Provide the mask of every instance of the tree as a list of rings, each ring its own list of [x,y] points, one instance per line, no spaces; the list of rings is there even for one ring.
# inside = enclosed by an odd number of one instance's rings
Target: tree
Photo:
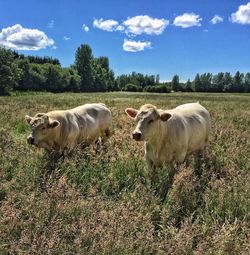
[[[155,79],[155,83],[158,84],[160,83],[160,76],[161,75],[157,74]]]
[[[12,52],[3,48],[0,48],[0,95],[8,95],[11,90],[17,83],[20,78],[20,70],[14,61],[14,56]]]
[[[172,90],[175,91],[179,91],[180,90],[179,81],[179,76],[178,75],[174,75],[171,83],[172,87]]]
[[[127,85],[123,88],[124,91],[135,92],[139,92],[143,90],[138,86],[134,84],[130,83],[129,84],[125,84]]]
[[[95,61],[103,68],[107,71],[109,71],[109,59],[107,57],[101,56],[103,57],[95,58]]]
[[[193,91],[192,87],[192,83],[191,82],[189,78],[185,85],[185,91],[188,92],[192,92]]]
[[[243,81],[244,79],[244,75],[238,71],[237,71],[234,77],[233,78],[232,86],[231,88],[231,92],[243,92],[244,90],[244,85]]]
[[[223,81],[224,85],[224,89],[223,90],[224,92],[228,92],[232,91],[232,87],[233,81],[231,74],[229,72],[225,72],[227,73],[224,73]]]
[[[215,92],[222,92],[224,87],[224,79],[223,81],[224,74],[225,73],[222,72],[218,73],[219,74],[213,76],[212,81],[212,91]]]
[[[45,85],[45,89],[48,91],[54,92],[58,92],[62,91],[65,86],[66,88],[66,81],[63,85],[62,74],[62,69],[57,65],[50,64],[46,64],[44,65],[45,73],[45,80],[46,78]]]
[[[193,82],[194,91],[197,92],[201,92],[202,90],[202,84],[200,79],[200,75],[198,74],[197,74]]]
[[[81,78],[80,91],[84,92],[85,91],[91,91],[93,86],[93,80],[92,65],[93,57],[91,47],[85,44],[78,47],[78,48],[76,52],[75,59],[75,66],[77,71]]]
[[[250,92],[250,73],[249,72],[245,74],[244,83],[244,92]]]

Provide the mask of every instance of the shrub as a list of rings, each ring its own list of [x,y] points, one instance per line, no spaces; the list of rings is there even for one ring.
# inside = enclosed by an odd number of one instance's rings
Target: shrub
[[[130,83],[128,85],[127,83],[123,89],[123,91],[136,92],[141,92],[142,91],[141,87],[138,86]]]
[[[170,91],[170,89],[165,85],[158,85],[154,86],[146,86],[144,89],[145,92],[149,92],[162,93],[169,93]]]

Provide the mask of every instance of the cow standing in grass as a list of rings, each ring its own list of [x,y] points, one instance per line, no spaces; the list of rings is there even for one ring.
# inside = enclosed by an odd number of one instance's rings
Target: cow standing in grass
[[[109,136],[110,132],[111,121],[112,119],[110,110],[102,103],[97,103],[95,104],[86,104],[69,110],[51,111],[47,113],[38,113],[33,117],[26,115],[25,118],[32,130],[31,134],[27,137],[27,142],[32,145],[49,150],[54,150],[60,152],[67,150],[70,151],[79,144],[85,144],[87,145],[97,141],[101,137],[105,139]]]
[[[125,110],[128,116],[137,122],[137,125],[132,134],[133,139],[137,141],[145,141],[145,156],[150,172],[152,182],[154,182],[155,178],[156,167],[161,167],[168,162],[169,165],[169,170],[168,177],[164,186],[161,194],[164,199],[167,194],[169,189],[173,182],[176,171],[173,164],[174,162],[178,163],[182,163],[188,154],[196,153],[204,149],[207,142],[211,127],[211,121],[209,112],[202,106],[198,103],[187,103],[170,110],[161,110],[150,104],[142,105],[139,110],[128,108]]]

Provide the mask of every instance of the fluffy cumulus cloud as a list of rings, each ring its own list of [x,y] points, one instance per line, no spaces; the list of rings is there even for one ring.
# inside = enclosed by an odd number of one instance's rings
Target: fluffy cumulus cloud
[[[53,47],[54,43],[53,39],[49,38],[48,37],[44,32],[36,29],[31,29],[23,28],[20,24],[16,24],[16,25],[7,28],[3,28],[0,34],[0,45],[4,46],[5,47],[17,50],[38,50],[43,49],[50,46]]]
[[[231,20],[233,23],[246,24],[250,24],[250,2],[249,2],[245,5],[240,5],[237,12],[231,14]]]
[[[101,19],[95,19],[93,23],[93,26],[102,30],[110,32],[115,31],[119,28],[120,31],[119,25],[117,21],[111,19],[105,20],[104,21],[101,17]]]
[[[130,18],[123,22],[123,25],[126,27],[125,32],[128,34],[136,36],[136,35],[140,35],[144,33],[150,35],[157,35],[161,34],[169,23],[169,21],[165,19],[162,19],[152,18],[146,15],[140,15],[142,16],[137,16]]]
[[[82,26],[83,31],[88,32],[89,31],[89,27],[84,24]]]
[[[215,15],[211,20],[210,22],[215,25],[216,24],[223,22],[223,18],[221,16],[217,15]]]
[[[185,14],[175,17],[173,24],[176,26],[179,26],[183,28],[187,28],[195,26],[201,26],[202,17],[201,19],[200,16],[193,13],[183,13]]]
[[[151,43],[147,41],[143,42],[141,41],[137,41],[129,40],[125,39],[123,45],[123,50],[126,51],[131,52],[135,52],[142,51],[148,48],[151,48]]]

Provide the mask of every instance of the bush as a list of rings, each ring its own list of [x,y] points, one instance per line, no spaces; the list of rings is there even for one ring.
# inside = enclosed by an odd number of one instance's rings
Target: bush
[[[170,89],[165,85],[158,85],[154,86],[146,86],[144,89],[145,92],[149,92],[164,93],[169,93],[170,91]]]
[[[123,91],[136,92],[141,92],[142,90],[142,88],[136,85],[129,83],[128,85],[127,83],[123,89]]]

